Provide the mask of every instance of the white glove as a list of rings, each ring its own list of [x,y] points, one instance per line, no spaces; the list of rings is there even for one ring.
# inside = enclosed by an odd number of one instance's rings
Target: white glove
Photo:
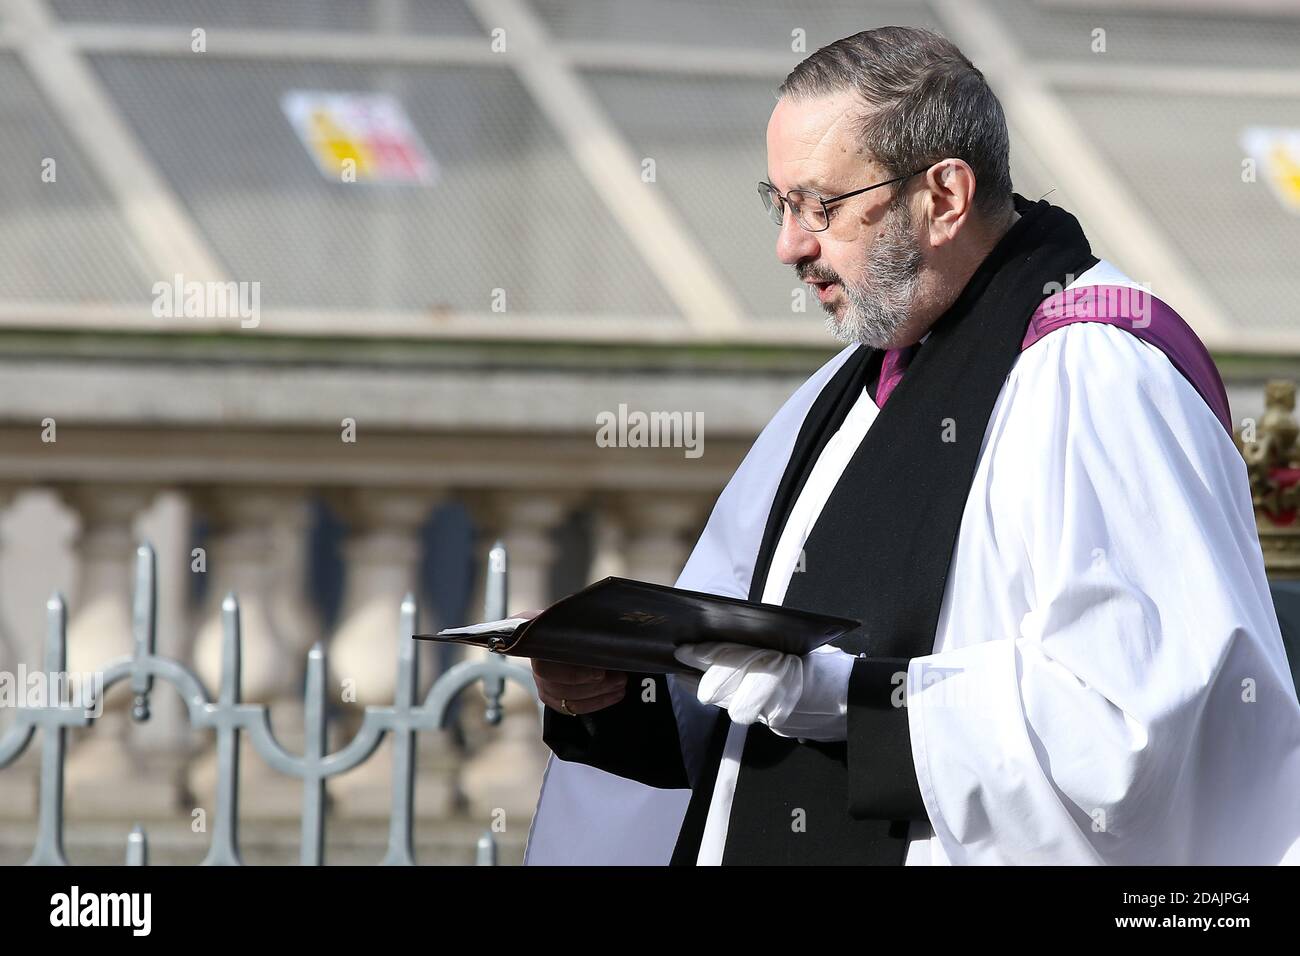
[[[727,708],[732,722],[743,724],[762,722],[778,735],[826,741],[847,739],[847,688],[854,657],[827,644],[802,657],[723,641],[681,646],[675,649],[676,660],[703,671],[702,676],[678,675],[680,681],[695,686],[699,702]]]

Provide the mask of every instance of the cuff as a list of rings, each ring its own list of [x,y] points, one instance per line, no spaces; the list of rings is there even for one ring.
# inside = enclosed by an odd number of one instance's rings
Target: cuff
[[[587,765],[652,787],[664,789],[683,789],[689,786],[683,761],[676,720],[665,675],[629,673],[625,697],[618,703],[582,717],[573,717],[546,706],[543,713],[543,741],[558,758]],[[644,699],[643,680],[652,678],[656,685],[652,701]]]
[[[859,819],[926,820],[927,816],[917,780],[911,747],[905,693],[909,658],[876,658],[863,656],[856,659],[849,677],[847,719],[848,809],[851,816]]]
[[[850,676],[856,658],[836,647],[828,651],[816,650],[803,657],[803,689],[795,710],[777,722],[765,721],[772,732],[785,737],[827,742],[845,741],[847,737],[847,689]]]

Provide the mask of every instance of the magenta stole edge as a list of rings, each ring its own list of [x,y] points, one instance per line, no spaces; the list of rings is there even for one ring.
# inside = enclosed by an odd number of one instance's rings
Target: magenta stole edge
[[[1032,316],[1021,346],[1022,351],[1053,331],[1076,322],[1099,322],[1123,329],[1159,349],[1197,391],[1231,437],[1232,421],[1225,387],[1209,352],[1187,323],[1169,306],[1144,289],[1117,285],[1089,285],[1064,290],[1045,299]]]
[[[1172,308],[1142,288],[1114,285],[1090,285],[1068,289],[1047,298],[1039,306],[1031,318],[1021,346],[1022,352],[1051,332],[1077,322],[1098,322],[1121,328],[1158,348],[1196,390],[1231,436],[1231,417],[1225,389],[1216,366],[1203,344],[1188,325]],[[884,357],[875,396],[877,406],[882,407],[902,377],[916,345],[887,351]]]

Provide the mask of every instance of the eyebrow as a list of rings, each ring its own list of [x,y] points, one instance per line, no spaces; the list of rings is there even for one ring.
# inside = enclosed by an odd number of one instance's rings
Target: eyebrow
[[[827,190],[823,181],[817,178],[812,179],[801,183],[794,184],[790,189],[800,189],[818,194],[825,197]],[[768,183],[774,183],[774,179],[769,174]]]

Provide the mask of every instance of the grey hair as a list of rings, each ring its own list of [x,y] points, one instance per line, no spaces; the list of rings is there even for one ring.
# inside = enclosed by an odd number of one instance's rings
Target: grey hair
[[[857,33],[817,50],[798,64],[778,89],[778,95],[797,100],[814,98],[854,90],[866,106],[857,124],[861,144],[891,175],[902,176],[945,158],[960,158],[970,165],[976,178],[975,209],[989,216],[1010,211],[1012,186],[1009,168],[1009,137],[1003,108],[982,74],[951,41],[929,30],[891,26]]]

